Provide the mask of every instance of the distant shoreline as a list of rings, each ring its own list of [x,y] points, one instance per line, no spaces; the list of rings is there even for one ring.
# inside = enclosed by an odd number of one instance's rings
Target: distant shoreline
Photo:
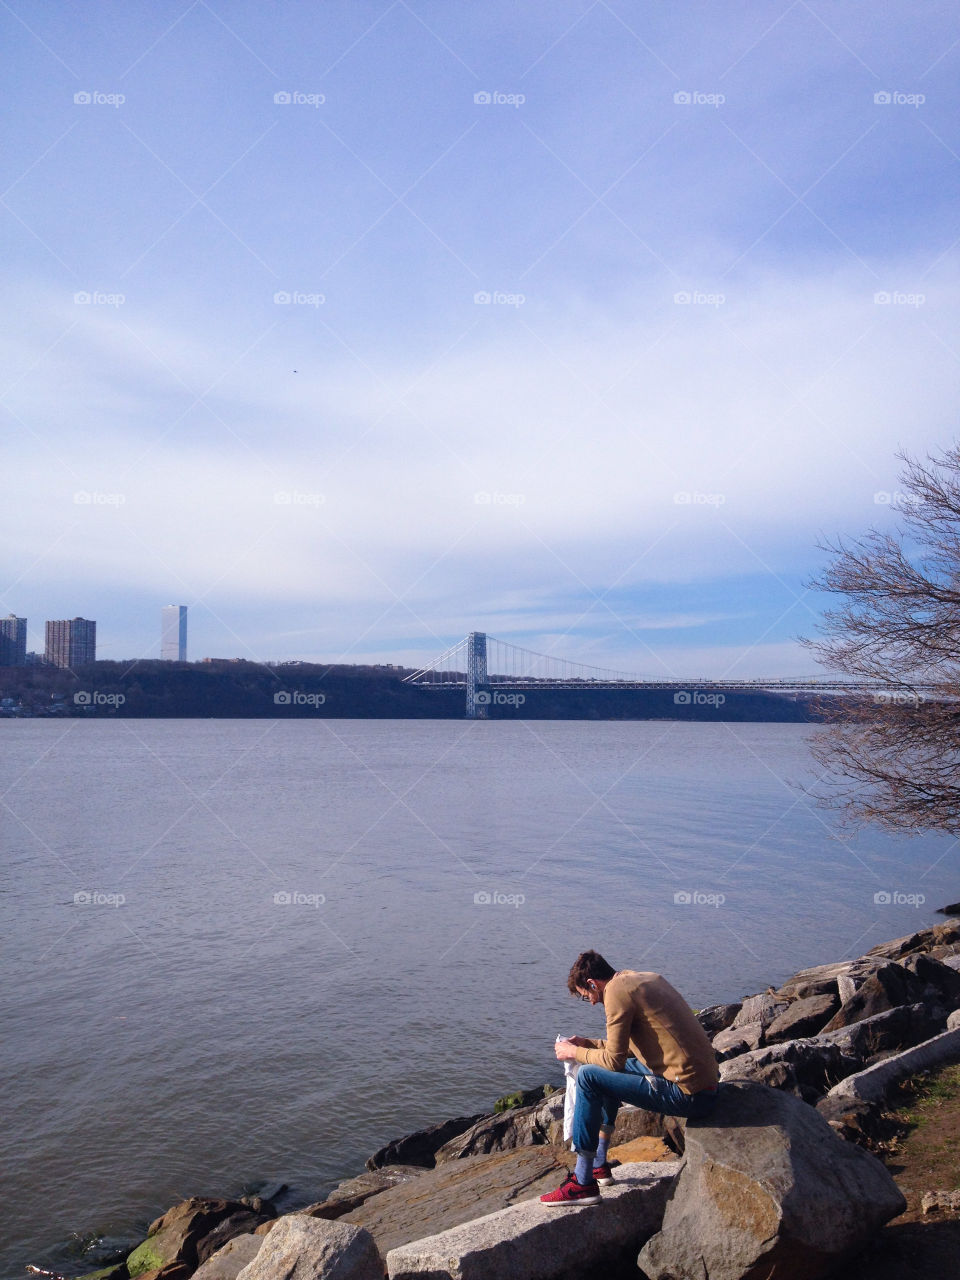
[[[403,682],[407,669],[309,664],[268,665],[255,662],[219,660],[190,664],[140,660],[128,663],[98,662],[74,671],[44,666],[0,667],[0,719],[39,718],[207,719],[214,718],[313,719],[465,719],[465,694],[462,687],[425,688]],[[815,694],[744,690],[706,693],[678,682],[665,688],[637,689],[554,688],[531,685],[508,691],[485,688],[484,720],[672,720],[676,721],[809,723],[819,720]]]

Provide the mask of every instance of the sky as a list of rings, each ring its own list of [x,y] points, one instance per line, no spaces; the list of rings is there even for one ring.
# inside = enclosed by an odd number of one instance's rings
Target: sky
[[[28,648],[42,650],[45,618],[96,618],[99,658],[159,657],[161,605],[189,606],[189,656],[423,664],[474,629],[538,652],[654,677],[808,675],[818,668],[797,637],[814,634],[827,599],[810,584],[828,561],[818,542],[897,525],[898,450],[924,456],[956,440],[960,355],[958,13],[947,3],[641,3],[558,0],[549,5],[392,0],[310,3],[50,3],[0,2],[7,126],[2,166],[5,298],[0,354],[5,453],[0,612],[28,617]]]

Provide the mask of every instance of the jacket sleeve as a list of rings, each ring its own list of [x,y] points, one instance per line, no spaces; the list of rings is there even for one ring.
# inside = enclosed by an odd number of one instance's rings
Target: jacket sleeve
[[[607,1035],[605,1041],[598,1042],[598,1047],[587,1049],[578,1047],[576,1051],[576,1061],[584,1064],[597,1065],[612,1071],[622,1071],[626,1060],[630,1053],[629,1049],[630,1035],[634,1012],[632,1002],[628,999],[620,999],[610,1003],[611,1007],[606,1010],[607,1026]]]

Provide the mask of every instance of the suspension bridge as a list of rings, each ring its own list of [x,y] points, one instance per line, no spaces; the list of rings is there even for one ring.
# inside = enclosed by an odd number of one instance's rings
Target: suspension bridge
[[[498,702],[498,694],[527,689],[629,689],[686,691],[692,700],[697,692],[753,691],[827,693],[869,692],[881,696],[900,697],[908,687],[910,695],[941,688],[932,684],[892,686],[883,683],[817,678],[723,679],[667,679],[595,667],[550,655],[536,653],[475,630],[426,666],[404,677],[404,682],[429,689],[464,688],[467,719],[486,718],[488,708]]]

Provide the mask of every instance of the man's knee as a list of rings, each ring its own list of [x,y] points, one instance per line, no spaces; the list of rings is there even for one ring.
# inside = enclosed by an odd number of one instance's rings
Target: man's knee
[[[599,1092],[597,1078],[600,1068],[590,1065],[583,1065],[580,1069],[577,1075],[577,1088],[587,1093],[595,1093]]]

